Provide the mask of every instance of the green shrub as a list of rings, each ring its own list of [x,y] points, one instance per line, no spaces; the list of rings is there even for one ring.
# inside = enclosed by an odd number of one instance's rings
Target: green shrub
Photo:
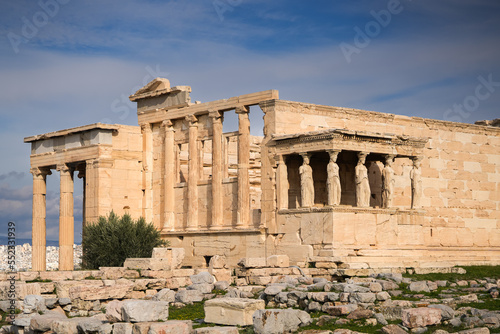
[[[83,252],[82,261],[82,267],[85,269],[97,269],[100,267],[111,267],[122,266],[126,258],[140,258],[151,257],[154,246],[155,247],[167,246],[167,242],[161,239],[160,232],[156,229],[152,223],[147,224],[142,217],[135,221],[127,214],[121,217],[112,212],[106,217],[100,216],[97,223],[88,223],[83,227],[82,236],[82,248]]]

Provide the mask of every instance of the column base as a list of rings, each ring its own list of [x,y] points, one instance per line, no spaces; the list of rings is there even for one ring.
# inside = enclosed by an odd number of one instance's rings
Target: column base
[[[191,232],[200,230],[196,227],[188,227],[187,226],[186,231]]]
[[[214,225],[216,226],[211,226],[210,225],[209,230],[222,230],[227,229],[220,225]]]

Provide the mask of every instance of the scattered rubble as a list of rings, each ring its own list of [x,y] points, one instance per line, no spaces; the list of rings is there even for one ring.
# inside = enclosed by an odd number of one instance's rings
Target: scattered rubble
[[[237,333],[239,328],[250,326],[257,333],[280,333],[304,330],[305,333],[329,333],[328,328],[336,327],[336,334],[350,334],[355,332],[341,327],[354,328],[375,327],[388,334],[433,332],[444,334],[450,331],[466,334],[481,334],[500,328],[500,310],[478,308],[481,304],[492,305],[498,296],[500,280],[485,277],[477,280],[462,280],[458,274],[456,281],[413,280],[398,273],[386,273],[364,277],[328,277],[316,268],[302,268],[300,273],[294,268],[282,267],[289,262],[283,256],[264,259],[242,259],[233,276],[232,270],[226,267],[224,257],[217,256],[206,269],[181,268],[183,253],[170,250],[158,251],[155,256],[171,256],[168,260],[160,261],[168,270],[120,268],[103,268],[93,271],[55,272],[22,272],[17,274],[16,294],[17,300],[13,301],[20,312],[12,323],[1,328],[0,333],[131,333],[169,333],[175,329],[175,333]],[[172,319],[172,311],[200,302],[204,305],[204,319]],[[1,310],[7,313],[9,305],[7,274],[0,274]],[[128,262],[143,266],[139,258]],[[225,281],[217,279],[216,274],[230,278]],[[252,284],[256,277],[266,284]],[[323,331],[313,332],[313,328],[327,328]],[[217,327],[202,327],[206,325],[217,325]],[[154,263],[149,259],[143,259],[148,263]]]

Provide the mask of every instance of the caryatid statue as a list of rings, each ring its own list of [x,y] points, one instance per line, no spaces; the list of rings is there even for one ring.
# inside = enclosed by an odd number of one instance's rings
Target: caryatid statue
[[[413,167],[410,172],[411,186],[411,209],[421,208],[422,181],[421,174],[422,174],[421,169],[421,157],[414,157],[413,160]]]
[[[392,155],[387,155],[385,161],[385,165],[382,172],[382,208],[389,208],[393,206],[394,190],[395,181],[394,176],[394,171],[392,167],[394,156]]]
[[[355,168],[356,197],[356,207],[369,207],[370,203],[370,197],[371,193],[370,188],[368,177],[368,172],[365,164],[367,153],[363,152],[358,152],[358,162]]]
[[[299,171],[301,184],[301,207],[312,207],[314,203],[314,185],[313,180],[312,169],[309,163],[309,154],[301,154],[303,158],[303,164],[299,167]]]
[[[339,167],[337,163],[336,163],[338,155],[341,152],[337,150],[328,151],[330,158],[330,160],[327,166],[327,185],[328,201],[328,205],[336,206],[340,204],[341,196],[341,186],[339,172]]]

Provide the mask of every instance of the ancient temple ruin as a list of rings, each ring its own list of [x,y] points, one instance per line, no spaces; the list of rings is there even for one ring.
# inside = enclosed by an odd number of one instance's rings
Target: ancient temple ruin
[[[475,125],[280,100],[277,91],[270,90],[204,103],[191,103],[189,86],[170,87],[168,79],[157,78],[129,98],[137,104],[138,126],[111,125],[98,123],[25,138],[25,143],[31,143],[31,171],[33,175],[33,270],[45,270],[45,211],[46,177],[54,170],[60,173],[60,271],[73,269],[72,246],[74,240],[73,185],[75,176],[84,179],[84,222],[90,223],[113,210],[118,214],[130,213],[134,218],[142,216],[154,224],[173,247],[183,247],[186,252],[185,265],[203,268],[213,255],[224,255],[233,266],[241,258],[288,254],[293,265],[305,266],[334,264],[354,268],[434,267],[471,264],[500,264],[500,128],[483,125]],[[250,106],[258,106],[264,113],[264,137],[250,135]],[[234,110],[238,117],[238,131],[223,133],[224,113]]]

